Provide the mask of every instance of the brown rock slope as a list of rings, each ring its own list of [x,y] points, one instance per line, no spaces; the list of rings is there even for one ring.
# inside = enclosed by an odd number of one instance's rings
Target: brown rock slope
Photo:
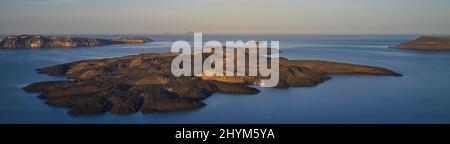
[[[450,50],[450,37],[438,37],[422,36],[415,40],[398,45],[390,47],[391,48],[407,49],[420,50]]]
[[[215,77],[206,79],[201,77],[174,77],[170,72],[171,60],[179,54],[169,53],[151,54],[145,54],[115,58],[92,60],[86,60],[80,61],[37,69],[38,72],[53,75],[66,76],[72,80],[38,82],[24,87],[24,91],[41,93],[39,97],[45,100],[48,105],[67,108],[70,115],[94,115],[103,113],[108,111],[117,114],[131,114],[139,111],[144,113],[189,110],[206,106],[201,100],[206,99],[214,93],[219,92],[235,94],[256,94],[260,90],[246,85],[259,82],[260,77]],[[282,58],[280,60],[280,80],[278,88],[301,87],[314,86],[329,79],[331,74],[361,74],[395,76],[400,76],[400,74],[387,69],[375,67],[332,62],[320,61],[289,60]]]

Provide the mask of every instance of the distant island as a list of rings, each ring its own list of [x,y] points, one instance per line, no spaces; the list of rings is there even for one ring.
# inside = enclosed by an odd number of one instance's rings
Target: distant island
[[[422,36],[418,38],[418,39],[401,44],[394,46],[389,47],[392,48],[407,49],[418,50],[450,50],[450,37],[436,37],[426,36]]]
[[[123,38],[115,38],[109,39],[93,38],[71,37],[48,36],[36,35],[11,35],[0,38],[0,48],[38,48],[69,47],[91,47],[107,45],[120,44],[141,44],[154,41],[147,38],[135,36],[131,37]]]
[[[198,77],[188,76],[176,77],[171,74],[171,62],[179,53],[150,53],[123,57],[92,60],[84,60],[41,68],[37,69],[37,72],[55,76],[65,76],[71,80],[37,82],[29,85],[23,88],[26,92],[36,92],[41,93],[38,97],[44,99],[46,104],[56,107],[68,108],[68,114],[77,116],[80,115],[95,115],[110,112],[114,114],[125,115],[137,112],[147,113],[158,112],[169,112],[190,110],[203,107],[207,105],[201,101],[218,92],[233,94],[254,94],[259,93],[259,90],[251,85],[259,83],[264,77],[234,76]],[[358,74],[388,76],[402,76],[394,71],[383,68],[360,65],[313,60],[289,60],[284,58],[280,58],[280,77],[278,85],[274,88],[305,87],[309,87],[317,85],[331,79],[330,75],[343,74],[347,75]],[[211,54],[207,53],[199,53],[206,57]],[[250,64],[245,64],[247,70]]]

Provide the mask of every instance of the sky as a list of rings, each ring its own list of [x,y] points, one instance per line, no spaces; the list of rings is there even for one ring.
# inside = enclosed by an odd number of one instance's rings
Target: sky
[[[168,32],[173,33],[184,33],[190,31],[208,33],[241,34],[381,34],[450,34],[450,0],[0,0],[0,34],[117,34],[155,34]]]

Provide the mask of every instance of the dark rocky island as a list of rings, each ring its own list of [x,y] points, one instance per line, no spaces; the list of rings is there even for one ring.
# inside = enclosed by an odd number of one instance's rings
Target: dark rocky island
[[[174,77],[171,73],[171,61],[179,54],[171,53],[151,53],[115,58],[92,60],[86,60],[74,62],[37,69],[37,72],[55,76],[65,76],[70,80],[56,81],[49,81],[34,83],[22,88],[28,92],[36,92],[41,93],[38,97],[45,100],[46,104],[51,106],[68,108],[69,115],[95,115],[107,112],[115,114],[131,114],[137,112],[147,113],[158,112],[170,112],[175,111],[190,110],[206,106],[202,101],[216,92],[220,92],[232,94],[255,94],[260,91],[256,88],[248,86],[260,81],[261,77],[234,76],[208,77],[210,78],[185,76],[183,77]],[[341,74],[360,74],[386,76],[400,76],[400,74],[384,68],[324,61],[304,60],[289,60],[284,58],[280,58],[280,80],[277,88],[302,87],[309,87],[317,85],[327,80],[331,79],[330,75]],[[203,56],[209,56],[204,53]]]
[[[74,37],[61,37],[53,36],[31,35],[13,35],[9,36],[5,36],[0,39],[0,48],[39,48],[62,47],[90,47],[107,45],[118,44],[141,44],[154,41],[153,40],[142,37],[115,38],[111,39],[90,38]]]
[[[391,48],[407,49],[418,50],[450,50],[450,37],[438,37],[422,36],[415,40],[401,44],[394,46],[389,47]]]

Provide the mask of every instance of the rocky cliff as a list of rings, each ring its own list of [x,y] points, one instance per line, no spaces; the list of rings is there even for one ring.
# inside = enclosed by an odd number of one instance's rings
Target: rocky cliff
[[[117,44],[141,44],[149,42],[153,40],[142,37],[117,38],[111,39],[90,38],[72,37],[62,37],[52,36],[30,35],[14,35],[12,36],[5,36],[0,39],[0,48],[38,48],[61,47],[88,47],[108,45]]]
[[[248,86],[255,83],[259,83],[262,77],[235,76],[201,77],[194,77],[188,76],[176,77],[171,74],[171,61],[179,54],[171,53],[152,53],[115,58],[92,60],[86,60],[74,62],[37,69],[38,73],[44,73],[49,75],[64,76],[72,80],[54,81],[49,81],[34,83],[22,88],[28,92],[36,92],[41,93],[39,97],[45,100],[48,105],[67,108],[70,115],[94,115],[109,112],[116,114],[129,114],[137,112],[147,113],[156,112],[166,112],[188,110],[199,108],[205,106],[202,101],[216,92],[235,94],[255,94],[260,91],[256,88]],[[339,74],[359,74],[393,76],[400,76],[400,74],[384,68],[324,61],[290,60],[284,58],[280,58],[280,79],[277,88],[302,87],[315,86],[327,80],[331,79],[330,75]],[[204,57],[209,54],[203,54]]]
[[[415,40],[411,41],[405,43],[390,47],[391,48],[407,49],[422,50],[450,50],[450,37],[438,37],[422,36]]]

